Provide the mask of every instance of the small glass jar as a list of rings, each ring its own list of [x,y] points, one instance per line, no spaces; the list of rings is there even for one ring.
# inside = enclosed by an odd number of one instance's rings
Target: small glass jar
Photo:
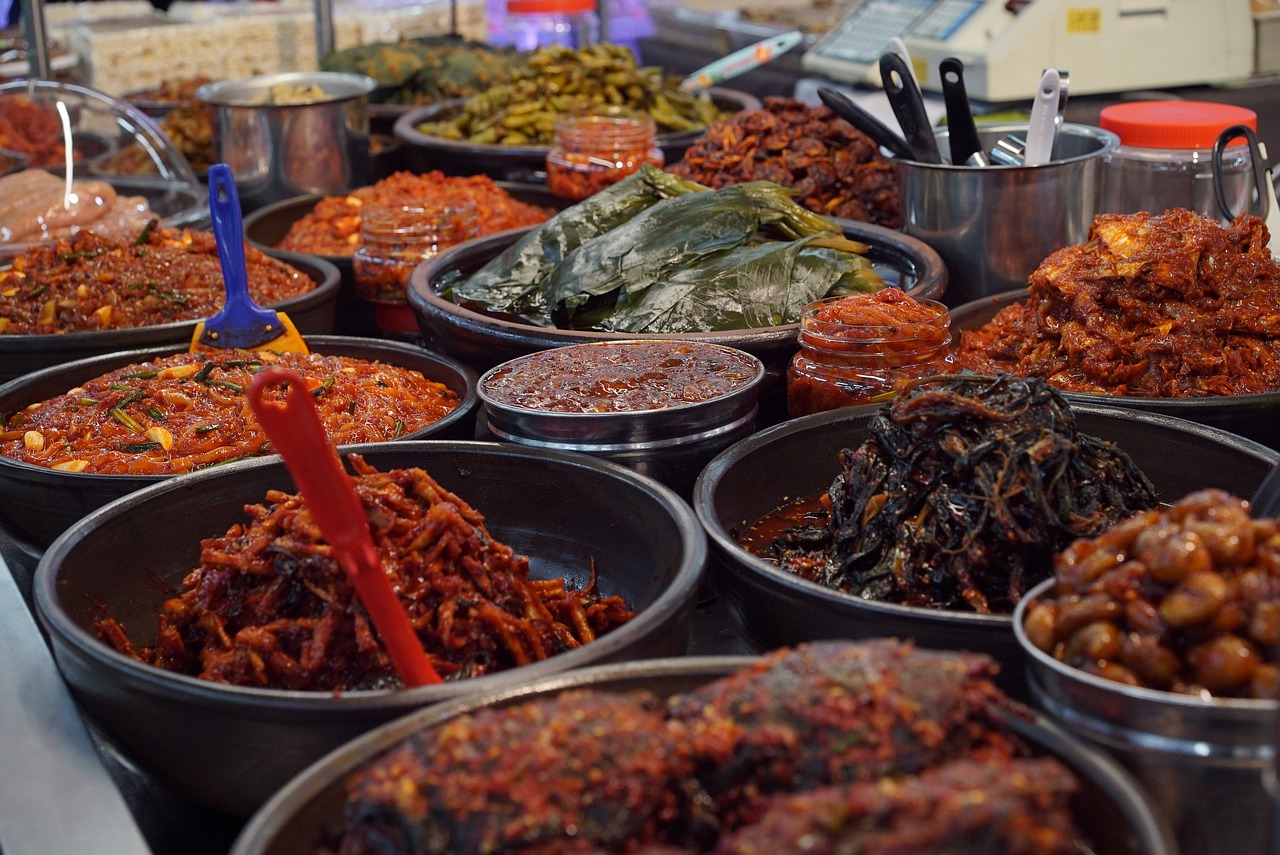
[[[656,128],[651,116],[629,113],[599,114],[562,116],[556,123],[554,135],[547,157],[547,188],[556,196],[575,201],[587,198],[639,169],[644,162],[659,167],[664,166],[664,155],[656,145]]]
[[[358,296],[375,304],[375,322],[386,331],[410,333],[416,331],[416,321],[408,307],[406,287],[415,268],[441,251],[478,235],[478,214],[473,200],[446,200],[420,205],[374,205],[362,210],[360,232],[361,244],[353,254],[353,268]]]
[[[954,358],[951,352],[950,313],[943,304],[929,300],[918,301],[893,287],[876,292],[829,298],[811,303],[802,311],[798,339],[800,349],[790,363],[787,378],[788,414],[793,417],[850,406],[889,400],[901,381],[953,371]]]
[[[1222,218],[1214,188],[1213,147],[1220,132],[1233,125],[1243,124],[1256,129],[1257,113],[1246,108],[1220,103],[1188,101],[1139,101],[1111,105],[1100,111],[1099,126],[1118,135],[1121,145],[1103,156],[1100,173],[1099,212],[1127,214],[1142,211],[1159,214],[1173,208],[1186,208],[1216,220]],[[1252,191],[1251,160],[1248,145],[1227,146],[1222,153],[1223,192],[1236,212],[1248,209]]]
[[[596,10],[596,0],[506,0],[506,16],[493,16],[490,22],[490,44],[509,44],[519,51],[532,51],[539,48],[557,45],[577,50],[598,42],[600,37],[600,19]]]

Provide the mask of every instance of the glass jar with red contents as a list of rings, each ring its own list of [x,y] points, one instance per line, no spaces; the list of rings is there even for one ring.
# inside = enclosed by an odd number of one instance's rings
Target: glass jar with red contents
[[[559,197],[577,201],[587,198],[639,169],[646,162],[658,167],[664,166],[663,152],[656,147],[654,119],[647,115],[619,112],[615,113],[564,116],[557,121],[553,139],[547,157],[547,183],[550,191]]]
[[[947,307],[933,300],[916,300],[895,287],[878,291],[828,298],[810,304],[802,311],[798,339],[800,350],[789,365],[787,381],[788,414],[793,417],[854,405],[888,400],[900,381],[952,371],[954,360],[950,350],[950,316]]]
[[[360,231],[361,243],[352,256],[357,295],[375,304],[375,321],[380,328],[395,332],[416,333],[416,321],[408,305],[406,287],[413,271],[420,263],[448,248],[478,235],[478,215],[475,202],[459,199],[415,205],[394,204],[370,206],[362,211]]]

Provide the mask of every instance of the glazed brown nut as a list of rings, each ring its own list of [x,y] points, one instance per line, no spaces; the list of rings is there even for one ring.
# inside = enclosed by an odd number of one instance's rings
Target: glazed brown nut
[[[1131,685],[1204,696],[1270,698],[1280,697],[1280,674],[1275,661],[1280,638],[1280,521],[1250,519],[1247,503],[1216,489],[1191,494],[1173,506],[1139,514],[1092,539],[1077,540],[1055,559],[1056,589],[1029,609],[1024,625],[1029,641],[1039,649],[1088,673]]]

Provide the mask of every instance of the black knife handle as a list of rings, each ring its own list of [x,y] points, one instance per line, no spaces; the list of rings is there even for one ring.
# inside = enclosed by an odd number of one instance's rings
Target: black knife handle
[[[948,132],[952,165],[964,165],[972,154],[983,149],[977,130],[970,103],[968,99],[963,75],[964,65],[959,58],[949,57],[942,60],[939,66],[942,91],[946,107]]]
[[[817,93],[821,100],[839,117],[844,119],[879,145],[901,158],[910,160],[914,158],[913,152],[904,139],[854,102],[838,91],[827,87],[818,87]]]
[[[883,85],[891,106],[902,128],[904,136],[913,153],[913,159],[923,163],[940,164],[941,160],[935,137],[924,106],[923,97],[906,62],[897,53],[887,52],[880,58],[880,68]]]

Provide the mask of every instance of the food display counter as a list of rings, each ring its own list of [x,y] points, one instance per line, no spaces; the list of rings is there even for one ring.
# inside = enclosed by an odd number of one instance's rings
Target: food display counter
[[[951,165],[951,128],[907,127],[897,158],[834,109],[793,97],[816,80],[800,61],[841,10],[819,2],[724,11],[655,2],[642,65],[623,46],[549,47],[518,60],[482,40],[489,6],[433,3],[339,8],[340,68],[309,51],[314,18],[300,4],[177,4],[165,14],[120,5],[123,17],[53,21],[87,83],[46,83],[67,127],[52,174],[116,183],[152,147],[195,189],[209,178],[160,140],[175,108],[205,115],[216,150],[214,223],[243,201],[248,264],[203,230],[204,216],[148,223],[109,245],[80,226],[9,245],[1,279],[0,354],[24,332],[42,348],[0,390],[0,521],[0,637],[22,664],[0,676],[0,766],[23,769],[0,782],[0,854],[92,851],[118,855],[223,855],[299,825],[335,846],[336,786],[302,770],[321,755],[351,769],[422,721],[447,730],[452,712],[512,710],[526,688],[540,698],[598,683],[654,690],[666,715],[705,716],[702,764],[731,742],[726,709],[813,726],[786,703],[815,683],[751,684],[747,659],[788,647],[813,680],[915,654],[868,640],[907,636],[946,677],[934,688],[908,668],[891,692],[925,692],[990,758],[1045,761],[1046,835],[1059,855],[1211,855],[1251,849],[1269,831],[1277,664],[1265,648],[1280,645],[1280,531],[1240,503],[1280,465],[1280,354],[1268,350],[1280,278],[1257,216],[1226,226],[1195,213],[1097,212],[1092,189],[1121,137],[1099,126],[1103,106],[1142,97],[1232,102],[1257,109],[1257,138],[1280,140],[1280,86],[1261,76],[1248,85],[1081,97],[973,130],[980,155],[1023,146],[995,167]],[[367,418],[372,433],[348,463],[378,545],[396,544],[399,601],[444,674],[476,677],[420,686],[381,652],[376,614],[347,583],[318,518],[281,487],[295,472],[266,453],[279,437],[234,418],[264,404],[263,367],[294,356],[187,353],[195,297],[153,280],[132,282],[164,338],[74,361],[69,345],[134,340],[109,326],[138,304],[90,307],[98,292],[75,276],[170,253],[201,255],[202,270],[276,276],[325,294],[305,332],[330,378],[271,377],[319,410],[333,433]],[[681,852],[709,851],[721,823],[759,820],[755,778],[720,791],[700,767],[676,788],[695,819],[645,831]],[[783,21],[807,27],[802,47],[709,92],[682,77],[777,30]],[[824,769],[790,794],[847,781],[823,764],[882,736],[873,729],[749,750],[744,766],[781,768],[799,756]],[[582,91],[602,113],[646,128],[638,152],[565,145],[566,98]],[[107,92],[109,142],[94,150],[63,95],[86,87]],[[545,181],[548,152],[593,169],[585,200],[560,198]],[[1251,816],[1217,833],[1195,795],[1199,775]],[[420,426],[394,407],[422,410],[423,387],[400,393],[390,369],[420,372],[446,415]],[[937,797],[921,735],[886,769]],[[467,219],[463,238],[412,229],[437,216],[433,186]],[[433,606],[430,578],[447,559],[476,577]],[[1037,120],[1054,131],[1043,161],[1028,156]],[[175,594],[195,561],[211,585]],[[445,29],[451,34],[389,45],[379,37]],[[272,628],[238,626],[265,602]],[[878,822],[906,808],[883,791]],[[315,851],[313,839],[257,851]],[[332,684],[309,683],[333,655]],[[892,710],[916,727],[914,699]],[[616,366],[646,358],[639,380]]]

